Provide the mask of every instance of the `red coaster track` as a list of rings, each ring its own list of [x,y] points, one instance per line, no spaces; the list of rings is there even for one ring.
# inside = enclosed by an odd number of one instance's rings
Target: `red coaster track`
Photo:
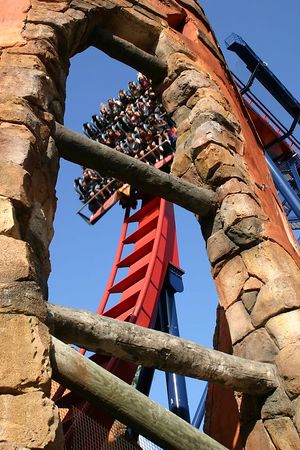
[[[126,211],[115,259],[107,285],[98,309],[97,313],[120,320],[128,321],[146,327],[153,326],[156,316],[157,303],[164,281],[169,263],[179,267],[173,204],[157,197],[144,202],[141,208],[132,214],[129,207]],[[102,425],[110,428],[113,422],[113,418],[108,417],[99,410],[95,408],[72,393],[65,393],[64,387],[60,387],[54,397],[55,401],[60,408],[68,408],[75,407]],[[91,359],[126,382],[131,383],[137,369],[136,365],[125,362],[118,359],[101,355],[93,355]],[[73,421],[73,413],[71,408],[63,420],[67,448],[71,448],[72,442],[72,435],[79,425],[78,420]],[[124,269],[128,269],[126,275],[120,279],[120,275]],[[118,294],[118,301],[113,301],[114,294]],[[137,225],[132,231],[133,224]]]

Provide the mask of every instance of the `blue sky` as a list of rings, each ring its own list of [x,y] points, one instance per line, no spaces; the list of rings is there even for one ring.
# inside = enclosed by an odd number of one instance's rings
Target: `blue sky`
[[[52,272],[49,282],[49,300],[55,303],[94,311],[97,307],[109,274],[119,237],[123,214],[123,210],[116,205],[96,226],[88,226],[74,213],[81,206],[73,189],[73,179],[80,175],[80,167],[61,160],[61,168],[57,186],[58,201],[55,222],[55,234],[51,246]],[[299,59],[300,37],[299,31],[300,5],[299,0],[254,0],[250,1],[242,0],[203,0],[201,3],[213,27],[231,69],[246,80],[247,76],[243,63],[239,61],[236,55],[226,50],[224,39],[233,32],[240,34],[295,96],[300,100],[300,63]],[[211,348],[215,321],[215,310],[217,302],[217,295],[212,281],[199,226],[192,214],[176,207],[176,217],[181,267],[185,270],[184,280],[185,292],[177,295],[177,304],[181,335]],[[67,102],[65,120],[65,125],[71,129],[81,132],[82,123],[90,120],[92,114],[97,113],[100,102],[105,102],[109,97],[116,96],[119,89],[127,87],[128,81],[136,78],[135,71],[107,57],[96,49],[90,49],[72,59],[67,89]],[[189,383],[189,398],[192,417],[200,398],[203,384],[192,379]],[[156,377],[152,397],[166,406],[162,376],[158,373]],[[289,125],[289,120],[276,105],[272,105],[280,118]],[[268,97],[263,93],[266,102]]]

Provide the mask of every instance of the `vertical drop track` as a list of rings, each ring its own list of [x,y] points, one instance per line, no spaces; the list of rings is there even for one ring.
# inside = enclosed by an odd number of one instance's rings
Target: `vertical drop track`
[[[158,301],[165,279],[169,264],[179,268],[178,253],[173,204],[155,196],[155,198],[144,200],[140,209],[132,213],[131,208],[126,209],[119,242],[111,272],[103,295],[96,313],[115,319],[126,321],[145,327],[154,327],[156,322]],[[108,429],[111,427],[114,419],[107,416],[100,410],[87,403],[71,392],[66,392],[64,388],[60,387],[54,396],[57,406],[61,408],[69,408],[69,412],[64,416],[63,423],[67,450],[72,448],[72,436],[77,427],[81,427],[80,418],[75,419],[73,413],[74,407]],[[115,358],[102,355],[94,354],[89,358],[128,383],[132,382],[137,369],[136,365]]]

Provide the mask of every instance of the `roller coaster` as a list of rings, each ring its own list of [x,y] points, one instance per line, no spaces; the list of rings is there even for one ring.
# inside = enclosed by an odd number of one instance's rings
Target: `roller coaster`
[[[105,290],[97,310],[98,314],[146,327],[149,327],[179,336],[178,324],[174,296],[183,290],[182,276],[183,272],[180,267],[177,244],[173,205],[158,197],[147,197],[127,186],[115,180],[108,180],[78,211],[79,216],[92,226],[119,201],[124,208],[125,213],[115,258]],[[233,34],[226,42],[228,49],[235,52],[245,63],[250,73],[249,81],[244,83],[234,75],[235,83],[244,99],[245,106],[265,149],[265,155],[286,214],[294,232],[299,238],[300,222],[300,180],[299,176],[300,160],[300,142],[292,135],[300,119],[300,104],[242,38]],[[86,426],[86,417],[92,420],[100,426],[110,431],[115,420],[60,386],[54,396],[56,403],[64,412],[63,424],[67,449],[87,448],[79,446],[75,438],[79,429]],[[138,367],[133,364],[110,357],[95,354],[90,356],[92,360],[128,383],[134,382],[136,387],[148,396],[153,375],[153,370]],[[190,419],[185,381],[182,376],[167,374],[167,390],[170,410],[199,428],[204,415],[206,390],[205,390],[194,418]],[[259,81],[287,111],[293,120],[291,126],[288,130],[250,90],[254,80]],[[156,147],[140,156],[141,160],[162,170],[169,171],[175,150],[174,142],[162,142],[159,146],[161,150],[161,158],[157,161],[148,158],[156,151]],[[107,436],[100,438],[99,428],[89,446],[89,450],[106,448],[105,443]],[[97,209],[89,215],[83,212],[95,198],[102,197]],[[132,430],[127,430],[127,435],[136,436]],[[134,210],[138,199],[140,206]],[[148,447],[140,442],[143,449]],[[127,274],[122,276],[125,268]]]

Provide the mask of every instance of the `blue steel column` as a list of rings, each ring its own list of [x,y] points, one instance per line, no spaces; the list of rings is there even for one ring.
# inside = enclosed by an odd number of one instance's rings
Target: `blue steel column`
[[[155,369],[153,368],[141,367],[140,372],[136,386],[136,389],[140,392],[147,396],[149,396],[150,391],[154,374]]]
[[[179,336],[179,332],[178,321],[175,302],[175,292],[182,292],[183,288],[182,277],[183,273],[178,269],[171,265],[170,264],[168,271],[164,287],[161,292],[159,302],[159,314],[161,330],[175,336]],[[183,376],[166,372],[166,378],[169,406],[169,410],[188,422],[190,422],[190,416],[188,402],[185,379]]]
[[[299,220],[300,218],[300,199],[290,186],[288,182],[282,174],[269,155],[265,152],[266,159],[272,174],[275,185],[279,192],[281,193],[288,203]]]
[[[135,388],[140,392],[147,396],[149,396],[150,391],[153,379],[155,368],[141,367],[137,382]],[[126,435],[129,440],[138,442],[138,438],[139,434],[134,431],[131,427],[128,427],[126,431]]]
[[[297,160],[299,163],[299,159],[297,155],[296,159],[295,157],[288,161],[288,164],[294,179],[298,190],[300,193],[300,179],[299,174],[297,168]]]
[[[192,425],[197,428],[199,428],[203,420],[205,412],[205,408],[207,395],[208,391],[208,382],[205,387],[203,392],[194,417],[192,421]]]

